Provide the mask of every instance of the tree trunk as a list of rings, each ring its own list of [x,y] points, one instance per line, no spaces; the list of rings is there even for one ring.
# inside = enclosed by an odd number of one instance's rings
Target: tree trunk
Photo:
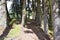
[[[23,4],[23,0],[20,0],[20,10],[21,20],[22,22],[22,12]]]
[[[36,0],[37,4],[35,5],[37,6],[36,9],[36,13],[35,20],[37,24],[37,25],[41,26],[41,17],[40,13],[41,13],[40,1],[41,0]]]
[[[25,23],[25,19],[26,15],[26,0],[23,0],[23,4],[22,15],[22,23],[21,21],[22,27]]]
[[[54,40],[60,40],[60,14],[59,16],[60,12],[59,14],[60,8],[59,3],[60,5],[59,1],[60,2],[59,0],[53,0],[52,5],[53,3],[53,9],[52,18],[54,30]]]
[[[36,10],[36,5],[35,0],[32,0],[32,19],[35,19],[36,12],[35,8]]]
[[[6,9],[5,0],[0,0],[0,27],[1,31],[0,29],[0,35],[1,35],[7,26],[7,18]]]
[[[44,20],[44,32],[48,34],[48,6],[46,5],[47,3],[46,4],[47,0],[43,0],[43,8]]]
[[[6,5],[5,7],[6,3],[5,5],[5,0],[1,0],[0,3],[0,27],[6,27],[7,26],[6,22],[7,24],[6,20],[7,18],[6,9]]]

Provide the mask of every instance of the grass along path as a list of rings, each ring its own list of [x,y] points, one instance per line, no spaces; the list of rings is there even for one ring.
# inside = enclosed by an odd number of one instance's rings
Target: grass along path
[[[9,40],[18,36],[19,34],[20,36],[20,25],[14,24],[13,23],[13,27],[12,25],[13,29],[11,29],[7,36],[7,38],[6,36],[4,40]]]

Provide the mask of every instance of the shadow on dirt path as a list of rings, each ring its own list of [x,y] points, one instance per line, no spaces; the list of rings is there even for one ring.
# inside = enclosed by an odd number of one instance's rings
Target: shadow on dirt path
[[[43,29],[38,26],[35,25],[37,24],[31,23],[29,24],[27,24],[27,28],[32,30],[33,32],[26,30],[25,33],[33,33],[34,32],[37,36],[39,39],[40,40],[50,40],[50,39],[49,35],[45,34],[43,30],[41,30]]]

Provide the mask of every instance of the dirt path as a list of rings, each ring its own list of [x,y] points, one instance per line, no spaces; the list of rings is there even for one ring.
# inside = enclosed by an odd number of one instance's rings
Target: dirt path
[[[32,25],[28,26],[27,28],[23,27],[21,29],[20,35],[19,36],[12,39],[13,40],[50,40],[49,36],[44,33],[42,29],[35,26],[30,26]]]
[[[8,38],[6,40],[51,40],[49,39],[49,36],[44,33],[42,29],[36,26],[33,26],[33,25],[29,25],[27,27],[21,27],[19,35],[16,36],[12,38]],[[21,25],[20,25],[21,26]],[[15,34],[15,33],[14,34]],[[4,40],[5,40],[5,39]]]
[[[20,36],[19,40],[39,40],[35,33],[30,29],[24,28],[23,29],[22,33],[21,31],[19,38]]]

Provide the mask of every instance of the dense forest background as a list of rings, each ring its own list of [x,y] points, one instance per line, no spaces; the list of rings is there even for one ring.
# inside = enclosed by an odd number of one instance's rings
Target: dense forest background
[[[33,34],[35,34],[31,36],[35,36],[38,38],[34,39],[34,40],[56,40],[60,40],[60,0],[0,0],[0,33],[1,31],[0,36],[0,40],[29,40],[29,37],[30,39],[30,40],[33,40],[33,39],[30,38],[28,35],[28,34],[25,33],[30,33],[30,35]],[[20,37],[16,37],[17,33],[19,36]],[[27,35],[28,39],[24,37],[26,37]],[[15,34],[16,32],[16,35]]]

